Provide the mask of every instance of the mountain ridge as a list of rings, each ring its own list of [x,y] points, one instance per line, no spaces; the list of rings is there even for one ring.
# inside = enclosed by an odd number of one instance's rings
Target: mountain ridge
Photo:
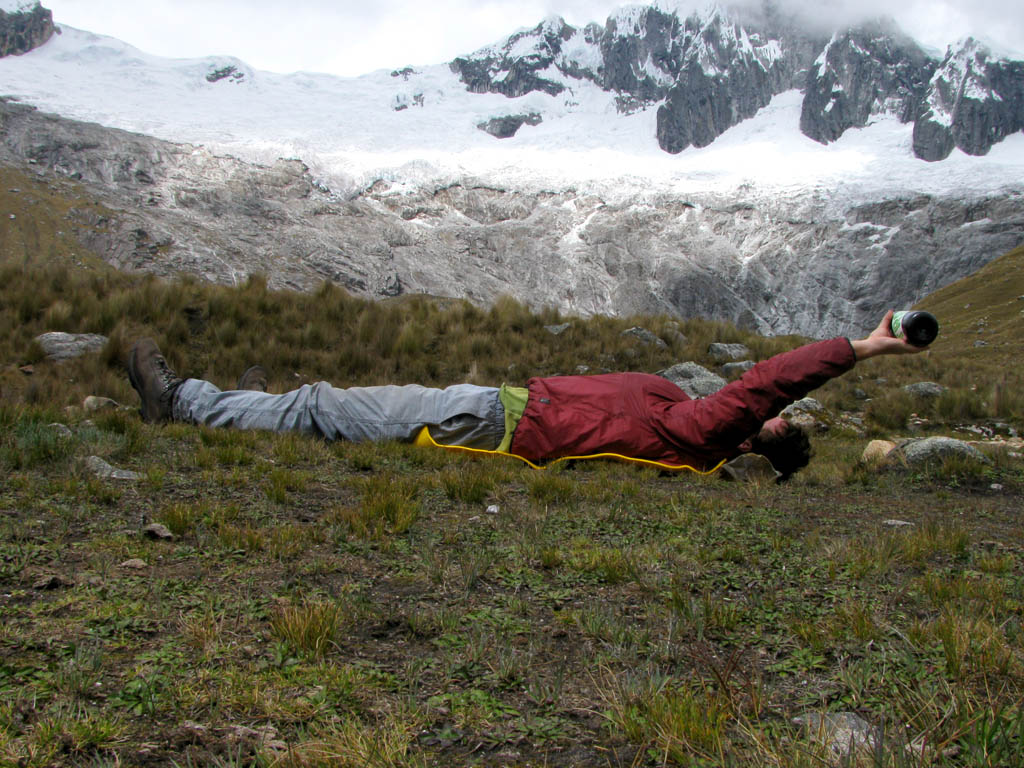
[[[778,93],[799,86],[806,94],[801,115],[800,131],[820,143],[830,143],[851,128],[862,127],[878,112],[896,113],[902,123],[915,123],[914,155],[929,162],[945,159],[955,146],[972,155],[982,155],[1006,136],[1024,128],[1024,63],[993,55],[989,48],[970,35],[949,46],[942,61],[933,58],[889,19],[874,19],[834,32],[825,44],[822,34],[800,29],[795,19],[780,20],[767,2],[758,14],[713,3],[705,12],[684,16],[652,6],[628,6],[609,16],[605,26],[571,27],[560,17],[550,17],[537,26],[449,63],[472,93],[492,92],[515,98],[536,91],[557,95],[568,87],[554,75],[591,80],[605,90],[617,92],[622,109],[659,100],[657,135],[660,148],[671,153],[709,145],[727,129],[752,116]]]
[[[262,271],[272,287],[314,288],[325,278],[361,295],[383,297],[411,293],[463,296],[485,305],[505,292],[536,307],[553,306],[578,314],[658,313],[728,319],[762,332],[814,335],[859,331],[883,307],[910,304],[930,291],[969,273],[1024,240],[1024,132],[1006,136],[981,157],[954,148],[942,163],[926,163],[912,156],[913,128],[894,110],[857,112],[858,104],[895,104],[874,92],[846,103],[822,88],[839,120],[836,140],[824,145],[798,132],[807,94],[794,88],[775,95],[751,117],[728,127],[705,148],[668,154],[656,144],[658,105],[557,72],[570,87],[555,96],[542,89],[516,96],[470,92],[448,65],[379,72],[349,80],[324,75],[264,73],[228,56],[175,60],[156,58],[113,39],[65,27],[62,34],[25,55],[0,59],[11,95],[40,109],[11,101],[3,107],[0,161],[54,178],[76,179],[114,211],[101,226],[85,227],[89,247],[112,264],[166,275],[183,272],[230,284]],[[564,60],[568,71],[597,50],[597,27],[571,34],[549,19],[544,45],[579,54]],[[636,14],[654,20],[650,39],[615,37],[637,59],[654,62],[657,39],[670,17]],[[751,42],[751,66],[777,60],[769,41],[736,34],[736,47]],[[515,92],[544,70],[512,67],[503,86]],[[691,70],[714,66],[711,48],[691,51]],[[514,41],[520,60],[537,46],[528,29]],[[676,87],[651,76],[636,88]],[[654,67],[682,68],[684,57]],[[644,74],[629,67],[608,77]]]

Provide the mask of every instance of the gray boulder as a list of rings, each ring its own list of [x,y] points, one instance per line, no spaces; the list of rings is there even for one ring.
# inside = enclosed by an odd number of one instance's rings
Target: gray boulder
[[[667,344],[660,338],[652,332],[639,326],[637,326],[624,330],[620,335],[632,337],[644,344],[649,345],[653,345],[660,348],[666,348]]]
[[[73,431],[65,424],[55,422],[48,424],[48,427],[56,433],[58,437],[64,439],[73,437]]]
[[[830,429],[829,419],[826,410],[819,401],[813,398],[807,397],[793,403],[783,410],[781,415],[785,417],[789,423],[808,431],[825,432]]]
[[[98,456],[89,456],[84,461],[84,465],[87,471],[100,478],[104,479],[108,479],[132,481],[141,479],[141,475],[135,472],[116,468]]]
[[[72,334],[61,332],[48,332],[37,336],[35,340],[42,348],[48,359],[55,361],[68,360],[92,352],[101,350],[108,341],[107,337],[96,334]]]
[[[716,342],[709,345],[707,353],[717,360],[731,360],[735,361],[749,356],[750,352],[749,348],[742,344],[736,343],[720,343]]]
[[[159,523],[150,523],[143,528],[142,532],[145,537],[158,540],[165,540],[169,541],[174,539],[174,535],[166,525]]]
[[[92,395],[88,395],[83,401],[82,408],[85,412],[92,413],[102,411],[115,410],[121,406],[118,402],[110,398]]]
[[[684,362],[672,366],[668,369],[659,372],[658,374],[672,382],[682,389],[688,396],[695,399],[709,396],[726,385],[725,379],[694,362]]]
[[[798,413],[823,413],[825,410],[823,405],[813,397],[806,397],[792,403],[783,410],[782,414],[787,416],[794,415]]]
[[[936,398],[940,396],[945,392],[947,388],[939,384],[932,382],[916,382],[903,387],[903,391],[914,396],[924,398]]]
[[[990,460],[974,447],[966,442],[947,437],[937,436],[925,438],[909,440],[900,445],[890,455],[905,462],[910,466],[919,466],[950,457],[959,457],[987,464],[991,464]]]

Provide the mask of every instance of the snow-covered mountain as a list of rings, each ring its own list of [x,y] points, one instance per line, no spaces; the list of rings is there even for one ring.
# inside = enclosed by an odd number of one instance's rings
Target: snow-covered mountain
[[[601,25],[576,29],[555,17],[447,64],[375,72],[359,78],[259,72],[231,57],[169,60],[151,56],[116,40],[67,27],[28,54],[0,59],[0,93],[60,114],[176,141],[186,141],[257,162],[297,156],[330,188],[348,195],[381,179],[411,184],[444,183],[468,175],[503,184],[529,188],[586,185],[603,192],[728,190],[747,183],[770,188],[837,188],[852,198],[908,189],[936,192],[946,189],[992,191],[1023,177],[1024,63],[996,58],[972,38],[955,44],[941,63],[886,24],[874,23],[824,39],[798,31],[797,21],[768,13],[746,19],[712,4],[705,13],[680,19],[676,12],[641,6],[623,7]],[[990,159],[964,163],[1012,134],[1013,141]],[[933,170],[917,158],[949,159]]]
[[[446,64],[374,72],[359,78],[261,72],[234,58],[168,59],[151,56],[116,40],[64,26],[22,55],[0,57],[0,95],[72,119],[155,137],[147,142],[78,123],[49,124],[8,106],[0,131],[0,155],[84,180],[126,209],[126,221],[161,245],[161,264],[113,238],[113,262],[167,273],[179,268],[226,281],[260,268],[276,283],[310,287],[325,276],[367,294],[421,291],[466,295],[484,302],[502,293],[579,312],[663,311],[730,318],[767,331],[829,332],[861,324],[882,304],[910,302],[1024,241],[1024,63],[967,38],[934,57],[883,20],[822,36],[765,4],[758,12],[713,7],[688,17],[656,6],[623,7],[604,22],[576,29],[556,17]],[[21,25],[49,12],[27,5],[0,16],[0,30],[24,37]],[[368,227],[312,222],[309,209],[344,216],[356,206]],[[273,209],[289,224],[279,231],[263,226],[255,212]],[[155,139],[192,145],[177,150]],[[238,238],[259,246],[234,249]]]

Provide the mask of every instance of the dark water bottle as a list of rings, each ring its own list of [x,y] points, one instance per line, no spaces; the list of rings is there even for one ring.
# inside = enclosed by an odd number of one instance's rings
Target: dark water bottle
[[[905,338],[910,344],[920,347],[925,347],[932,343],[938,335],[939,325],[936,317],[929,312],[917,310],[911,311],[900,311],[893,314],[891,325],[893,333],[897,338]]]

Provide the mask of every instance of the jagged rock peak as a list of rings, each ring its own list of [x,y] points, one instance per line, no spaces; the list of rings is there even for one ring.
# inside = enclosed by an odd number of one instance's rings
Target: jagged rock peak
[[[872,116],[881,113],[895,114],[903,123],[914,120],[936,63],[910,38],[901,32],[892,19],[882,18],[834,34],[808,72],[801,115],[801,130],[805,135],[822,143],[835,142],[847,129],[866,126]]]
[[[972,155],[985,155],[992,146],[1011,134],[1024,129],[1024,62],[994,57],[990,48],[972,37],[967,37],[948,48],[945,56],[934,72],[914,130],[913,143],[915,155],[929,161],[946,159],[955,146]]]
[[[450,63],[451,70],[458,74],[471,92],[479,93],[494,92],[514,98],[536,90],[556,96],[565,89],[558,77],[557,59],[565,66],[568,58],[561,56],[564,44],[571,43],[569,49],[575,51],[588,45],[585,32],[582,40],[577,39],[580,31],[565,22],[561,17],[550,16],[534,28],[517,32],[502,43],[485,47],[465,57],[458,57]],[[556,64],[554,74],[549,70]],[[573,75],[579,77],[582,73]]]
[[[27,2],[23,0],[4,0],[0,5],[0,57],[25,53],[47,42],[55,32],[51,10],[42,7],[38,0]]]
[[[536,90],[555,97],[569,89],[565,105],[571,109],[574,81],[589,80],[614,95],[620,111],[631,112],[657,105],[657,139],[661,148],[671,153],[710,144],[727,129],[752,116],[777,94],[794,88],[804,91],[800,127],[807,136],[825,144],[838,140],[848,129],[866,127],[878,115],[894,115],[903,123],[914,123],[913,152],[924,160],[944,160],[955,146],[970,154],[985,154],[991,146],[1024,126],[1024,62],[993,57],[989,50],[971,38],[951,47],[942,63],[930,56],[889,18],[879,18],[837,31],[829,31],[770,0],[737,5],[712,3],[700,11],[688,11],[670,1],[616,9],[603,24],[577,29],[558,16],[450,63],[470,91],[500,93],[513,98]]]
[[[675,154],[691,146],[706,147],[727,129],[752,116],[776,95],[797,85],[796,75],[808,67],[810,47],[745,26],[738,16],[729,14],[716,4],[704,14],[694,14],[687,17],[677,38],[681,61],[678,75],[657,115],[657,138],[662,149]]]

